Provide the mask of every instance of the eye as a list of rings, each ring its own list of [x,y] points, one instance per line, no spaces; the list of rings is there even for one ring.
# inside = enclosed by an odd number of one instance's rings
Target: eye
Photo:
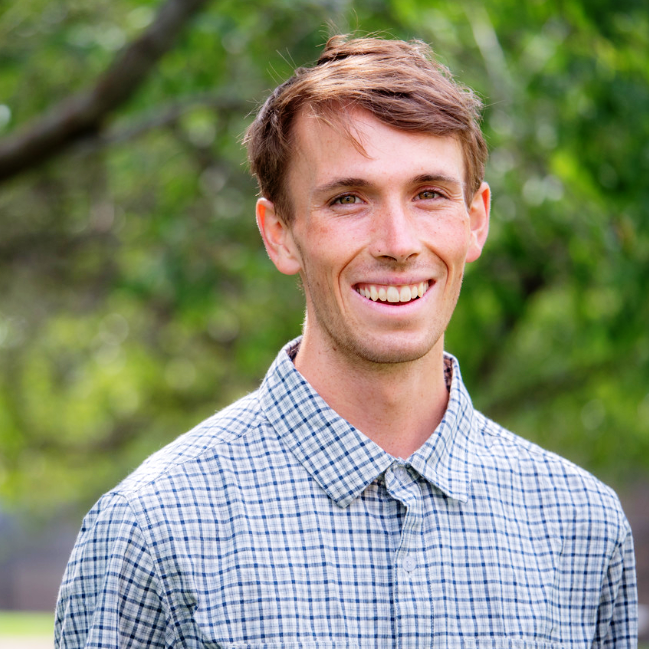
[[[336,198],[332,201],[332,205],[350,205],[361,202],[359,197],[352,194],[346,194]]]
[[[417,194],[417,199],[422,200],[430,200],[442,197],[444,196],[441,193],[435,190],[428,189],[422,191]]]

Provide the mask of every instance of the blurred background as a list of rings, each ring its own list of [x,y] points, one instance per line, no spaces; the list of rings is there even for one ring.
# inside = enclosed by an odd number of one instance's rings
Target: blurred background
[[[329,33],[353,31],[427,40],[450,69],[485,99],[484,126],[491,153],[487,175],[494,197],[490,239],[482,258],[468,268],[460,304],[447,332],[447,348],[460,359],[464,378],[478,408],[507,427],[585,467],[618,491],[635,531],[641,603],[649,604],[649,133],[649,10],[644,0],[217,0],[18,0],[0,2],[0,610],[0,635],[33,633],[42,620],[47,635],[59,581],[83,515],[96,499],[150,454],[226,404],[256,388],[282,343],[299,334],[303,304],[295,280],[279,275],[267,259],[254,223],[256,188],[247,171],[241,137],[257,106],[296,66],[313,63]],[[45,617],[16,615],[18,610],[47,612]]]

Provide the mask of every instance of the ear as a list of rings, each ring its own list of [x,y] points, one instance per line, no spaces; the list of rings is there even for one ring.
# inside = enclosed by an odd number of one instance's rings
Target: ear
[[[263,197],[258,199],[256,206],[256,221],[270,259],[281,273],[289,275],[297,274],[301,269],[301,262],[299,252],[294,240],[291,228],[276,214],[274,203]]]
[[[484,181],[481,186],[474,196],[469,209],[471,236],[470,244],[467,252],[466,259],[467,262],[472,262],[479,258],[487,238],[489,226],[490,204],[491,194],[489,185]]]

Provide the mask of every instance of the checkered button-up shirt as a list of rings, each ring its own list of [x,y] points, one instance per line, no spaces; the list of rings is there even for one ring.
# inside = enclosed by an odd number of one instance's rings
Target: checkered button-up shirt
[[[636,596],[631,532],[615,494],[588,473],[501,428],[474,410],[454,358],[445,358],[450,400],[444,418],[429,440],[406,461],[389,455],[334,412],[297,372],[287,352],[295,354],[296,342],[280,353],[259,390],[220,412],[148,459],[137,471],[99,501],[85,520],[62,583],[56,618],[56,641],[58,647],[175,647],[245,649],[435,648],[480,649],[537,649],[635,646]]]

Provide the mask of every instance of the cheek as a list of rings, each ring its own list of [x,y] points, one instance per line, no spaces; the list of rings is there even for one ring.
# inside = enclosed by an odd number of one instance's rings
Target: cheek
[[[449,223],[440,223],[431,233],[430,242],[430,247],[440,259],[442,259],[449,268],[453,268],[459,264],[464,264],[469,247],[471,235],[468,225],[454,221]]]
[[[306,286],[310,287],[314,291],[331,293],[331,287],[335,280],[335,263],[327,253],[325,246],[320,246],[315,248],[309,248],[304,251],[303,260],[303,280]]]
[[[339,274],[358,256],[362,249],[357,242],[361,239],[351,232],[337,228],[331,229],[321,227],[313,229],[309,234],[309,244],[305,251],[307,263],[311,269],[319,274],[325,273],[331,275]]]

